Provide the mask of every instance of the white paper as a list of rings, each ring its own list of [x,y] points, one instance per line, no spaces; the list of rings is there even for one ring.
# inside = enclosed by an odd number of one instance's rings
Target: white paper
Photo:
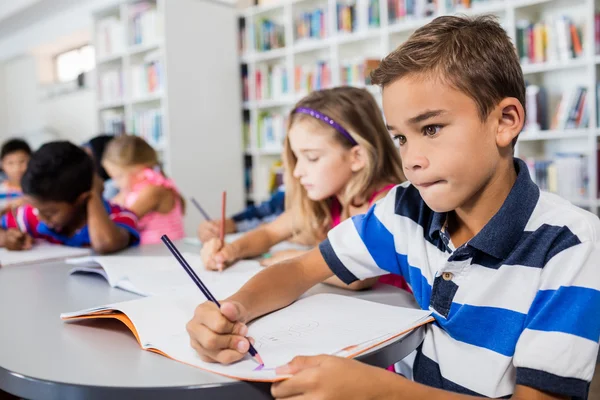
[[[91,253],[90,248],[80,248],[54,244],[53,244],[40,240],[35,242],[31,250],[16,251],[8,250],[5,248],[0,248],[0,265],[4,267],[12,265],[30,264],[32,263],[56,260],[63,260],[72,257],[79,257]]]
[[[348,356],[389,339],[422,323],[430,316],[431,312],[384,305],[341,295],[319,294],[301,299],[290,306],[259,319],[249,325],[249,336],[255,338],[255,348],[266,363],[261,370],[257,370],[258,365],[249,356],[233,365],[222,365],[203,362],[190,345],[185,325],[192,318],[195,306],[205,300],[200,292],[195,293],[185,290],[179,292],[125,302],[109,306],[60,315],[64,318],[85,315],[94,310],[113,309],[121,311],[127,315],[137,329],[143,348],[153,348],[163,352],[173,359],[217,373],[244,380],[276,380],[275,368],[288,362],[297,355],[335,354]],[[219,297],[222,287],[216,287],[214,295]],[[351,346],[356,346],[349,350],[343,350]]]
[[[185,271],[173,256],[116,256],[97,256],[68,260],[69,263],[77,265],[70,272],[71,274],[80,272],[97,273],[105,278],[112,287],[123,289],[144,296],[150,296],[184,287],[196,287]],[[236,263],[222,272],[206,270],[203,266],[200,255],[191,253],[183,253],[184,257],[205,285],[210,288],[225,282],[228,289],[228,295],[232,294],[257,273],[262,269],[257,261],[244,260]]]

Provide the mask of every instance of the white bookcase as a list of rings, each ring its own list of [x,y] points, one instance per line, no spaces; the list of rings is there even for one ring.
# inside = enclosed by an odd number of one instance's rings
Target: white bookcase
[[[209,213],[216,217],[220,211],[221,190],[228,190],[228,210],[238,210],[244,206],[241,132],[241,118],[237,111],[242,105],[239,80],[231,78],[239,76],[239,65],[235,50],[237,45],[237,10],[228,2],[197,0],[150,0],[145,2],[127,1],[95,12],[93,16],[96,54],[97,102],[99,133],[107,130],[103,123],[107,115],[121,115],[125,125],[125,132],[138,134],[146,139],[158,151],[165,170],[175,181],[186,198],[195,197]],[[187,207],[186,220],[186,233],[193,235],[202,216],[192,207]],[[136,21],[142,33],[141,40],[133,40]],[[116,90],[110,79],[118,79],[121,90]],[[145,115],[145,120],[135,122],[138,115]],[[141,18],[140,10],[151,10]],[[160,124],[160,130],[151,128],[156,123]],[[106,24],[117,26],[107,31]]]
[[[587,104],[590,109],[588,128],[576,129],[525,131],[521,134],[516,150],[517,157],[549,157],[558,152],[578,152],[587,154],[588,194],[569,199],[575,204],[597,213],[600,206],[597,181],[598,162],[596,152],[600,131],[597,127],[596,80],[600,58],[595,51],[595,13],[600,7],[600,2],[593,0],[472,0],[470,8],[449,8],[450,0],[438,0],[434,15],[423,18],[409,18],[393,23],[388,22],[388,0],[379,0],[380,26],[374,28],[358,23],[358,29],[351,33],[337,31],[336,0],[288,0],[275,4],[251,7],[241,12],[239,17],[245,28],[244,32],[247,50],[240,55],[240,64],[247,69],[249,100],[243,103],[243,113],[250,117],[250,144],[246,150],[247,157],[252,157],[253,191],[247,196],[247,200],[260,201],[268,198],[268,173],[270,165],[280,156],[280,150],[275,149],[263,150],[258,145],[258,119],[261,112],[272,111],[286,115],[302,94],[294,92],[294,66],[319,60],[328,60],[331,72],[331,86],[341,85],[340,68],[346,61],[364,57],[380,59],[406,40],[413,31],[439,15],[452,14],[474,15],[490,14],[497,15],[512,39],[516,41],[518,20],[528,19],[535,22],[564,14],[580,27],[583,40],[583,53],[580,57],[562,61],[522,64],[526,80],[531,83],[544,86],[548,93],[550,115],[554,113],[563,91],[578,85],[587,88]],[[255,71],[265,65],[279,65],[286,65],[291,92],[285,96],[256,101],[253,96],[256,88]],[[327,12],[327,37],[323,39],[294,41],[294,18],[300,11],[322,6]],[[255,50],[252,26],[263,18],[276,21],[285,27],[285,47],[261,52]],[[368,0],[355,0],[357,21],[363,21]],[[379,88],[369,87],[377,99],[381,99]],[[339,0],[345,5],[349,1]]]

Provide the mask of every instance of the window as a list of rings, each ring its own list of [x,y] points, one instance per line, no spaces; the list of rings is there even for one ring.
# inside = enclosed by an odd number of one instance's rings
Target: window
[[[94,69],[95,61],[95,53],[94,48],[90,45],[86,45],[76,49],[67,51],[56,56],[55,61],[56,77],[59,82],[66,82],[75,80],[80,73],[88,72]]]

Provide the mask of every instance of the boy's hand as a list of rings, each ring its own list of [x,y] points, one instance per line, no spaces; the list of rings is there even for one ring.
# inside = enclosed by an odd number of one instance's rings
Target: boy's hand
[[[93,177],[92,191],[98,194],[102,195],[104,191],[104,182],[102,179],[99,175],[95,173]]]
[[[310,399],[331,400],[335,399],[346,400],[360,400],[385,398],[386,392],[388,396],[394,388],[392,385],[395,380],[405,379],[386,370],[366,365],[358,361],[332,356],[321,355],[308,357],[302,356],[296,357],[289,363],[277,369],[277,374],[292,374],[292,378],[272,384],[271,391],[272,396],[277,399]],[[397,398],[402,398],[402,393],[396,393]]]
[[[14,250],[18,251],[31,249],[33,245],[33,238],[29,235],[17,229],[8,229],[5,234],[5,243],[4,247],[9,250]]]
[[[247,314],[244,307],[238,302],[223,302],[220,310],[213,302],[205,302],[197,307],[193,318],[186,326],[190,339],[191,346],[196,350],[202,360],[208,362],[217,362],[223,364],[230,364],[243,358],[249,349],[249,339],[245,337],[248,333],[248,329],[244,322]]]
[[[217,270],[222,271],[237,260],[237,252],[234,245],[225,243],[224,247],[220,239],[212,239],[203,245],[201,252],[201,257],[206,269],[211,270]]]
[[[200,224],[198,228],[198,237],[204,244],[212,239],[219,238],[220,234],[220,220],[214,221],[206,221]],[[237,230],[235,222],[231,219],[225,219],[225,234],[235,233]]]

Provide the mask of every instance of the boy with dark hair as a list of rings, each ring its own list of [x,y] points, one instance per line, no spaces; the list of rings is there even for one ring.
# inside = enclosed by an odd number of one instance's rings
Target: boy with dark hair
[[[27,142],[21,139],[10,139],[3,144],[0,153],[0,166],[6,175],[7,179],[2,184],[2,191],[20,193],[21,189],[20,181],[27,167],[32,152],[30,147]]]
[[[445,15],[419,29],[395,51],[386,57],[373,75],[373,81],[383,87],[383,109],[390,132],[398,142],[407,182],[395,188],[365,214],[350,218],[332,230],[318,249],[262,271],[218,308],[211,302],[199,305],[187,328],[194,348],[203,360],[229,364],[245,356],[248,350],[246,322],[293,303],[303,292],[335,274],[347,284],[391,272],[407,280],[420,307],[433,313],[436,322],[428,325],[414,364],[414,382],[384,370],[332,356],[298,357],[277,371],[293,377],[271,386],[276,399],[403,399],[454,400],[486,397],[541,400],[586,399],[596,363],[600,330],[600,223],[597,217],[552,194],[541,192],[530,178],[525,163],[513,157],[513,147],[525,121],[525,84],[515,49],[503,28],[491,17],[466,18]]]
[[[133,213],[102,199],[100,178],[95,177],[93,161],[84,150],[67,141],[58,141],[45,144],[33,154],[22,180],[25,205],[5,214],[0,221],[0,246],[15,250],[23,250],[31,247],[33,239],[44,239],[50,242],[79,247],[91,246],[97,253],[112,253],[138,243],[137,218]]]

